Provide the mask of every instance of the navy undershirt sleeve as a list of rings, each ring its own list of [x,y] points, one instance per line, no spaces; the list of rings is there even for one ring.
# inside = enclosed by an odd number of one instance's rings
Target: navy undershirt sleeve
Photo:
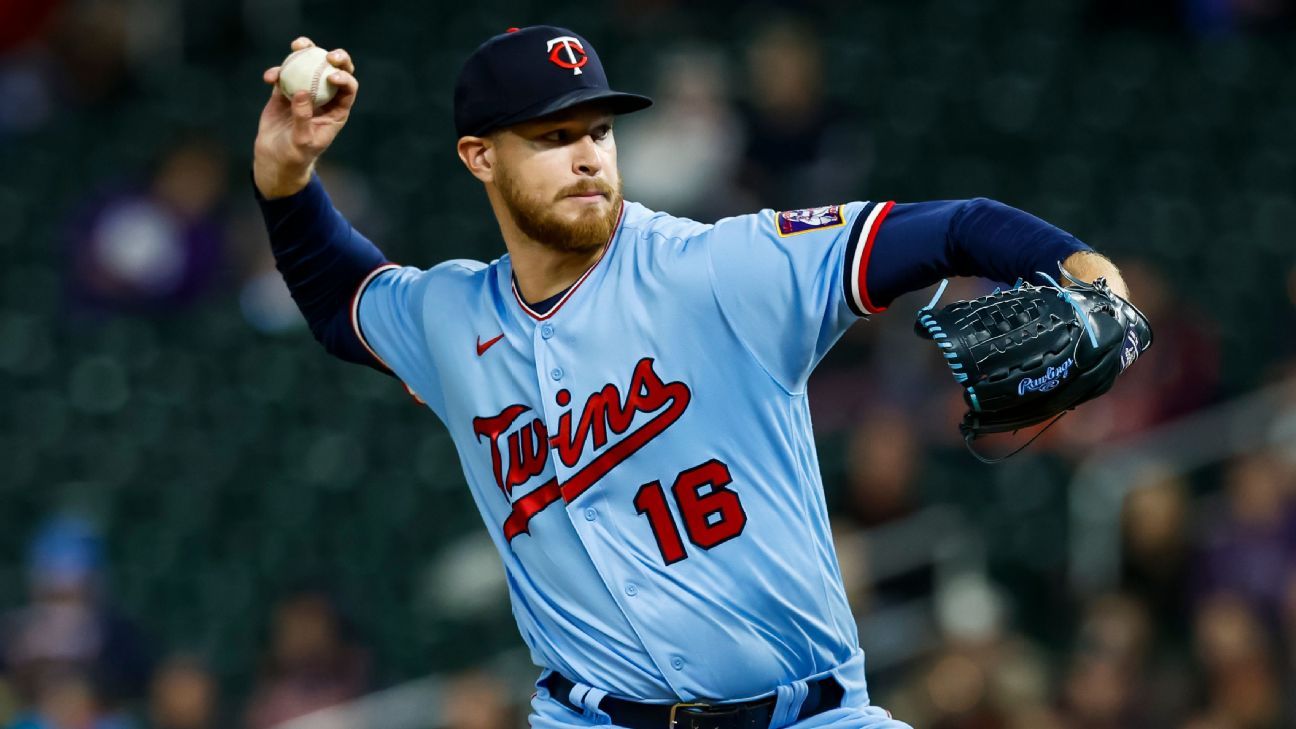
[[[352,327],[350,311],[352,300],[362,282],[375,268],[389,262],[380,250],[356,230],[333,205],[316,174],[306,188],[288,197],[266,200],[253,183],[253,189],[265,221],[277,267],[315,337],[328,352],[346,361],[367,365],[386,373],[386,368],[371,355]]]
[[[1092,249],[1072,235],[1028,213],[989,199],[977,198],[971,200],[937,201],[894,205],[880,226],[867,262],[866,281],[869,299],[882,309],[901,294],[922,289],[950,276],[978,276],[1010,285],[1020,278],[1035,284],[1047,283],[1036,273],[1042,271],[1057,279],[1059,263],[1074,253]]]

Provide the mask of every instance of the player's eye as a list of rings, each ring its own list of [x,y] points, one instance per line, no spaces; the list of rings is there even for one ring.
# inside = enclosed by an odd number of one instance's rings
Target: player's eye
[[[599,141],[605,139],[611,132],[612,128],[610,124],[603,124],[596,128],[591,135],[594,140]]]
[[[561,144],[568,142],[571,139],[569,133],[564,129],[557,129],[544,134],[542,138],[548,141]]]

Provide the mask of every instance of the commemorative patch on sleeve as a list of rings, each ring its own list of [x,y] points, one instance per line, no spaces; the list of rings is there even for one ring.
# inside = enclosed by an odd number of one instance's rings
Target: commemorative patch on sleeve
[[[779,211],[775,215],[778,232],[781,237],[785,237],[815,230],[843,226],[845,221],[841,205],[830,205],[826,206],[784,211]]]

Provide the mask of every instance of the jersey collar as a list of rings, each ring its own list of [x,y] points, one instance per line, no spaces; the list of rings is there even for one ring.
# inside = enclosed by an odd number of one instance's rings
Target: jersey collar
[[[626,202],[622,199],[617,221],[609,238],[605,243],[598,257],[574,283],[569,287],[564,295],[551,307],[545,313],[541,314],[530,308],[518,291],[515,277],[510,274],[509,279],[512,292],[515,300],[520,308],[531,318],[537,321],[544,321],[554,316],[565,304],[575,292],[597,267],[607,254],[620,231],[625,216]]]

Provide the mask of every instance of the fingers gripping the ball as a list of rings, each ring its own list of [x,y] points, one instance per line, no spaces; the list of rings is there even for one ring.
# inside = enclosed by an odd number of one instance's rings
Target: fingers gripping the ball
[[[266,84],[274,86],[279,82],[282,66],[276,65],[263,72],[263,80]],[[303,36],[298,38],[291,43],[290,47],[293,52],[315,46],[310,39]]]
[[[310,93],[306,91],[298,91],[293,96],[291,103],[291,111],[293,123],[292,138],[293,145],[313,153],[320,151],[323,147],[317,144],[313,126],[315,108]]]
[[[322,55],[323,59],[335,70],[322,77],[337,91],[331,100],[317,105],[327,110],[338,109],[349,110],[353,104],[358,91],[359,84],[355,76],[355,61],[346,50],[339,48]],[[279,86],[288,61],[283,64],[266,69],[263,73],[263,83],[274,86]],[[289,57],[290,60],[301,51],[315,47],[310,38],[300,37],[291,44],[292,53]],[[284,93],[285,105],[290,104],[291,94]]]
[[[344,49],[338,48],[329,52],[326,57],[327,62],[337,69],[327,76],[328,81],[337,89],[334,97],[327,106],[330,112],[337,110],[348,111],[354,103],[355,97],[358,92],[359,83],[355,76],[355,64],[349,53]]]
[[[346,71],[339,70],[332,73],[328,76],[329,82],[333,84],[336,89],[334,97],[324,108],[330,113],[339,110],[346,112],[353,106],[359,89],[359,83],[355,76]]]
[[[355,63],[349,53],[341,48],[328,51],[313,45],[307,38],[300,38],[293,43],[294,50],[277,69],[268,69],[263,75],[264,80],[276,83],[289,99],[300,89],[309,89],[314,107],[320,111],[316,116],[338,124],[344,123],[358,91],[359,84],[355,77]]]
[[[329,63],[341,70],[351,74],[355,74],[355,66],[353,60],[347,51],[339,48],[329,52],[327,59]]]

